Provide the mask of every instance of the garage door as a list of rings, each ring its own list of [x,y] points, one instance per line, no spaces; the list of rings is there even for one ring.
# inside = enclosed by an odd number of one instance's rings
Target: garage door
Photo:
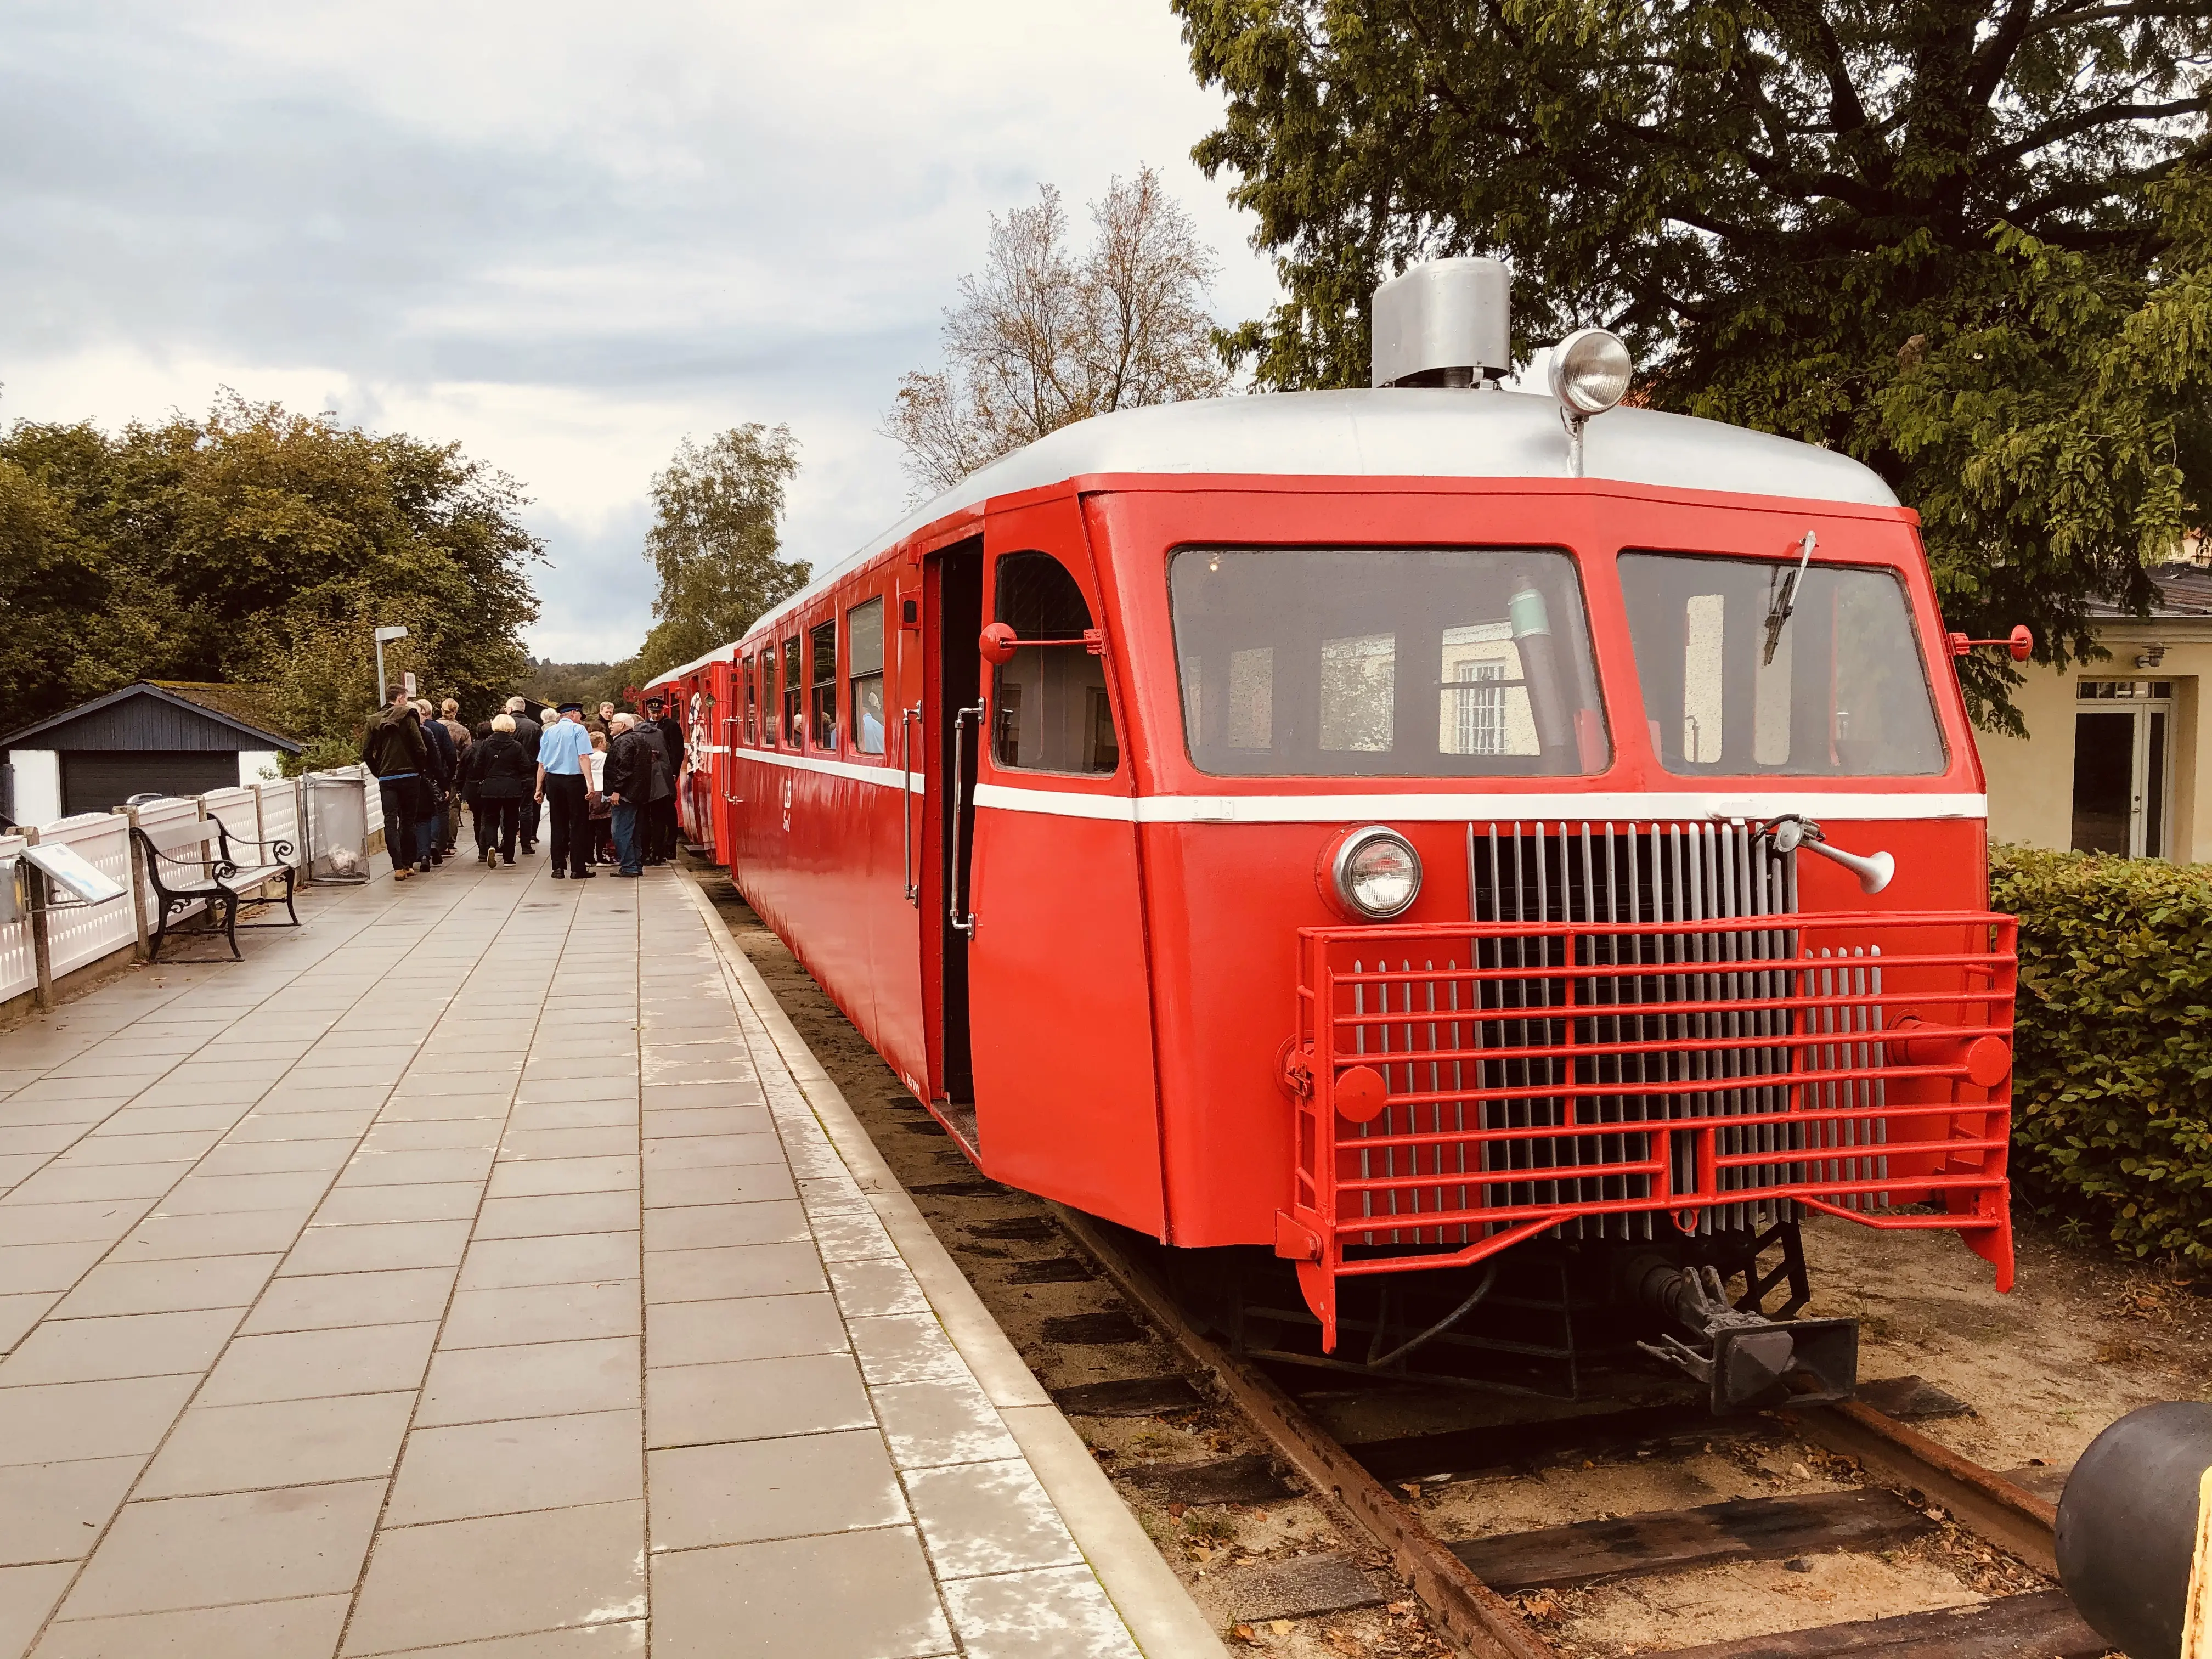
[[[153,793],[191,796],[238,784],[239,765],[235,752],[217,750],[152,752],[66,751],[60,756],[63,805],[65,815],[109,811],[135,794]]]

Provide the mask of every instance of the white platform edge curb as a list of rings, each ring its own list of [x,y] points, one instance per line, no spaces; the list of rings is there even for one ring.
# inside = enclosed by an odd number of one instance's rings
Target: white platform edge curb
[[[1146,1659],[1227,1659],[1223,1644],[1066,1419],[1054,1404],[886,1164],[846,1099],[800,1036],[696,881],[686,876],[684,884],[707,924],[709,936],[836,1150],[882,1223],[952,1343],[1018,1445]]]

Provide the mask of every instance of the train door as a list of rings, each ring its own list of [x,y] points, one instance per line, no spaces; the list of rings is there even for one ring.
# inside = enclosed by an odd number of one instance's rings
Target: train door
[[[701,822],[707,830],[710,857],[718,864],[727,865],[730,855],[730,830],[724,800],[736,763],[732,714],[738,706],[735,656],[729,661],[714,663],[708,670],[706,705],[696,742]]]
[[[920,752],[927,756],[928,782],[917,815],[922,830],[915,870],[922,923],[924,1021],[928,1055],[928,1093],[940,1111],[973,1139],[974,1088],[969,1024],[969,884],[975,830],[974,798],[981,718],[979,637],[982,624],[982,550],[980,540],[963,543],[926,559],[922,589],[923,635]]]
[[[1165,1230],[1143,892],[1133,805],[1135,764],[1115,684],[1119,663],[1077,502],[1072,495],[990,516],[981,601],[995,636],[976,698],[981,750],[973,763],[974,825],[963,842],[969,1012],[977,1140],[987,1174],[1157,1237]]]

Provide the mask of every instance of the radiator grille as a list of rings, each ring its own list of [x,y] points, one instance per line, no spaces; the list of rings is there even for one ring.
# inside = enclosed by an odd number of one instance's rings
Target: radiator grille
[[[1882,1224],[1954,1225],[2001,1249],[2006,1091],[1967,1085],[1965,1064],[1941,1043],[1911,1064],[1896,1019],[1911,1013],[1914,1030],[2010,1039],[2013,971],[2010,919],[1970,912],[1807,915],[1798,909],[1795,863],[1742,826],[1716,823],[1480,825],[1468,834],[1468,923],[1305,930],[1294,1089],[1300,1096],[1296,1198],[1278,1248],[1356,1273],[1476,1259],[1525,1237],[1627,1238],[1763,1228],[1808,1206]],[[1943,1219],[1898,1222],[1882,1212],[1936,1198],[1950,1208]]]

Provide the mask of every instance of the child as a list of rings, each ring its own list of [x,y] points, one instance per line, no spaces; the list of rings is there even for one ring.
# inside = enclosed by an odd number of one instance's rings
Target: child
[[[611,809],[605,799],[603,787],[608,739],[604,730],[592,732],[592,752],[579,757],[586,775],[587,791],[586,804],[590,838],[587,851],[587,862],[593,865],[614,863],[611,834]]]

